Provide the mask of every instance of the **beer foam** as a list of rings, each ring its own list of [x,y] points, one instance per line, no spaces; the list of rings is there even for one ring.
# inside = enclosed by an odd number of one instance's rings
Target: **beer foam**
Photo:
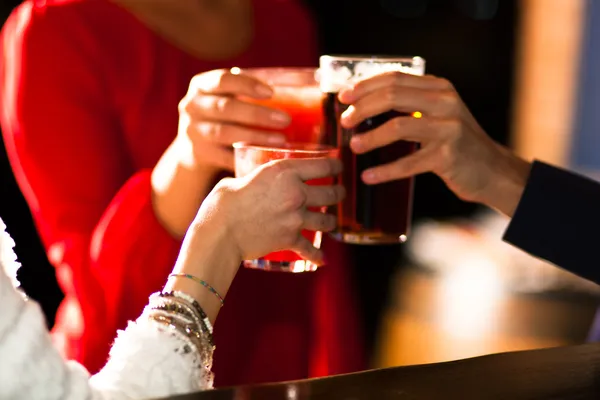
[[[406,63],[390,61],[386,63],[376,59],[363,59],[365,60],[347,61],[346,64],[351,64],[353,69],[347,65],[330,65],[326,68],[319,70],[317,75],[320,85],[321,91],[327,93],[335,93],[356,83],[387,72],[398,72],[415,75],[424,75],[424,63],[416,63],[412,65],[406,65]]]

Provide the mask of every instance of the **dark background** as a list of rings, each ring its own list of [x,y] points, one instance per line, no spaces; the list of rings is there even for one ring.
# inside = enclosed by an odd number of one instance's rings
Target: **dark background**
[[[516,36],[519,14],[516,0],[502,0],[493,20],[477,20],[459,11],[457,3],[470,5],[473,1],[430,0],[424,14],[413,18],[400,18],[382,10],[381,1],[349,0],[306,0],[319,21],[323,53],[417,55],[427,59],[427,73],[445,77],[451,80],[485,130],[495,139],[503,143],[507,142],[509,133]],[[22,284],[31,297],[40,301],[48,318],[49,326],[53,324],[54,313],[62,295],[56,284],[53,269],[48,263],[35,231],[28,209],[13,178],[3,145],[0,149],[0,215],[17,243],[16,251],[23,265],[20,276]],[[397,265],[395,261],[401,255],[402,249],[395,245],[393,248],[379,248],[374,259],[372,250],[362,254],[357,278],[361,284],[362,305],[369,343],[374,340],[376,328],[387,297],[387,282]],[[415,218],[444,218],[470,215],[476,206],[459,201],[438,178],[426,175],[417,178],[414,208]],[[1,0],[0,13],[3,21],[20,0]]]

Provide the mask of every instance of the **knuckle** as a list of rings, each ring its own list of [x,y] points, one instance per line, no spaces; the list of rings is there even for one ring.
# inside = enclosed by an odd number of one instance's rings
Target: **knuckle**
[[[215,88],[217,88],[222,89],[227,87],[231,80],[233,75],[232,76],[231,72],[224,69],[221,69],[214,71],[215,77]]]
[[[233,107],[234,109],[234,101],[232,98],[226,97],[219,97],[214,101],[213,105],[215,110],[216,111],[220,114],[226,115],[227,114],[234,112]]]
[[[222,142],[226,137],[226,128],[224,124],[216,123],[209,123],[204,125],[206,126],[203,137],[208,140],[216,142]]]
[[[392,130],[396,132],[400,131],[406,127],[406,120],[403,118],[399,117],[397,118],[393,118],[391,121],[391,126]]]
[[[192,77],[188,88],[188,92],[193,93],[191,92],[196,92],[202,86],[202,82],[204,74],[197,74]]]
[[[333,186],[327,186],[326,188],[325,186],[326,199],[327,203],[333,203],[337,201],[339,197],[339,192],[337,188]]]
[[[295,212],[297,213],[292,213],[288,219],[287,220],[287,227],[286,225],[287,230],[294,234],[301,230],[304,222],[302,216],[299,212]]]
[[[270,162],[270,168],[280,179],[285,180],[289,180],[292,176],[291,160],[275,160]]]
[[[441,78],[437,77],[436,79],[439,86],[441,88],[445,90],[454,90],[454,85],[448,80],[444,78]]]
[[[194,105],[191,97],[189,96],[185,96],[179,101],[178,106],[178,111],[180,115],[185,114],[190,114]]]
[[[398,97],[397,91],[395,87],[394,86],[390,86],[386,88],[384,92],[383,97],[387,103],[388,104],[395,104],[396,101]]]
[[[191,123],[187,122],[183,128],[183,131],[185,135],[189,140],[194,141],[195,141],[197,131],[195,127]]]
[[[448,114],[452,115],[456,115],[460,109],[460,102],[455,91],[445,90],[440,92],[438,98],[439,102],[444,108]]]
[[[396,85],[400,85],[404,84],[405,80],[405,74],[399,71],[392,71],[390,74],[393,80],[392,83]]]
[[[304,192],[298,188],[297,190],[290,190],[290,193],[288,202],[289,206],[291,209],[296,210],[300,209],[305,205],[307,200],[306,196]]]

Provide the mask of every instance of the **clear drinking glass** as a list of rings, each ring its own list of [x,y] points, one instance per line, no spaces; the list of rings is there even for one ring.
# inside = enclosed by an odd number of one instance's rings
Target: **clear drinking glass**
[[[242,177],[251,172],[259,166],[274,160],[294,158],[298,159],[309,158],[338,158],[338,149],[331,146],[305,143],[290,143],[276,147],[260,146],[239,142],[233,144],[235,159],[235,177]],[[287,272],[300,272],[313,271],[317,270],[317,265],[299,256],[291,250],[285,250],[272,253],[260,259],[244,261],[243,265],[249,268]],[[323,232],[317,232],[304,230],[302,234],[319,249]],[[334,177],[310,180],[306,183],[314,185],[333,185]],[[326,212],[327,207],[319,208],[308,208],[312,211]]]
[[[300,143],[320,143],[322,136],[322,119],[321,108],[323,96],[315,76],[316,68],[278,67],[274,68],[263,68],[243,69],[242,72],[250,75],[270,85],[274,91],[273,97],[265,100],[249,99],[244,100],[285,111],[291,116],[291,122],[289,126],[277,131],[284,134],[289,142]]]
[[[354,129],[343,129],[340,124],[340,117],[347,107],[338,101],[337,96],[339,91],[353,83],[387,72],[396,71],[416,75],[423,75],[425,71],[425,60],[419,57],[396,58],[344,56],[331,56],[325,55],[320,57],[319,79],[321,89],[325,97],[323,103],[324,127],[324,142],[339,148],[344,167],[338,183],[343,185],[347,191],[347,196],[335,209],[338,219],[338,228],[332,235],[340,241],[357,244],[382,244],[401,243],[407,240],[412,216],[412,206],[414,179],[410,178],[372,186],[364,184],[361,179],[361,174],[365,169],[394,161],[417,150],[418,144],[411,142],[399,141],[387,146],[362,155],[355,155],[350,149],[349,145],[351,137],[374,129],[391,119],[405,114],[394,111],[390,111],[364,121]],[[418,110],[414,110],[413,116],[420,117]]]

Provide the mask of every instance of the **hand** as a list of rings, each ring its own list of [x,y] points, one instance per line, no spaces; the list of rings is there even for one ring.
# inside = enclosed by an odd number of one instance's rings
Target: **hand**
[[[285,128],[290,122],[290,116],[285,112],[249,102],[240,98],[266,99],[272,97],[273,91],[269,86],[253,77],[243,74],[236,74],[226,70],[214,70],[194,76],[191,81],[188,92],[179,105],[179,121],[178,136],[192,146],[194,162],[233,171],[234,166],[231,145],[235,142],[242,141],[265,145],[282,144],[286,137],[272,130]]]
[[[247,141],[256,144],[277,144],[285,141],[285,137],[280,134],[263,130],[283,128],[289,124],[289,116],[282,112],[241,100],[239,96],[260,99],[269,98],[272,94],[271,88],[252,77],[241,74],[237,75],[225,70],[213,70],[195,76],[191,81],[188,92],[179,105],[180,116],[177,136],[152,171],[152,191],[154,212],[161,223],[174,237],[181,239],[196,214],[203,199],[211,190],[216,178],[221,170],[233,170],[233,155],[231,144],[238,141]]]
[[[204,224],[208,218],[219,215],[219,224],[227,228],[229,241],[236,244],[240,260],[259,258],[273,251],[286,250],[293,250],[301,256],[318,264],[322,263],[322,252],[301,234],[301,230],[319,231],[328,232],[336,227],[336,216],[319,212],[309,211],[307,207],[320,207],[338,204],[346,193],[342,186],[310,185],[303,182],[310,180],[329,177],[339,174],[342,168],[341,161],[334,159],[288,159],[269,162],[242,178],[222,180],[204,202],[199,212],[197,220],[194,224]]]
[[[226,295],[242,260],[258,258],[274,251],[288,249],[293,250],[303,257],[320,265],[323,260],[321,251],[300,234],[302,230],[327,231],[333,230],[337,222],[333,215],[308,211],[307,207],[319,207],[337,204],[346,195],[342,186],[308,186],[304,181],[336,175],[342,171],[341,161],[332,159],[287,159],[269,162],[242,178],[229,178],[222,180],[206,198],[186,234],[180,254],[173,272],[191,274],[210,283],[222,296]],[[170,279],[165,290],[181,290],[193,296],[203,307],[213,322],[220,310],[220,303],[207,289],[188,279]]]
[[[366,119],[391,110],[405,113],[422,112],[423,118],[408,116],[397,117],[370,132],[352,137],[351,148],[355,153],[362,154],[400,140],[420,142],[421,148],[414,153],[391,163],[366,170],[361,177],[366,184],[375,184],[403,178],[426,172],[432,172],[438,175],[452,191],[464,200],[484,203],[512,216],[524,188],[529,172],[529,163],[515,156],[507,149],[494,142],[483,130],[471,114],[450,82],[444,79],[432,76],[417,76],[394,72],[380,75],[357,83],[354,87],[341,92],[339,98],[341,102],[351,106],[342,115],[342,125],[347,128],[354,127]]]

